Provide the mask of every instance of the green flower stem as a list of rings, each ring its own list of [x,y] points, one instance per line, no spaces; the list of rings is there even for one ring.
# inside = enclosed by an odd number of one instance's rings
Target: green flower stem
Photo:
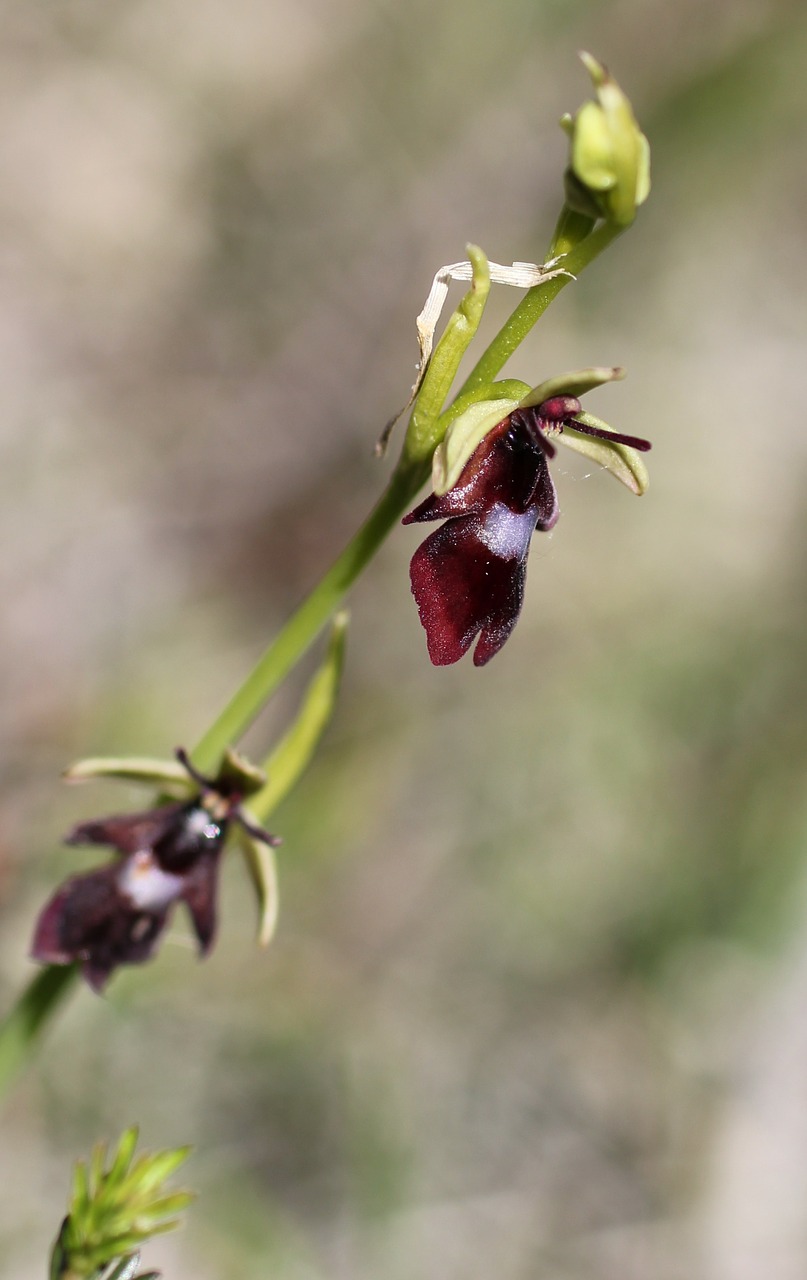
[[[561,290],[608,246],[625,228],[609,222],[601,225],[572,249],[560,265],[571,274],[556,276],[537,285],[529,290],[489,345],[457,394],[463,395],[493,381],[513,353],[524,340],[534,325]]]
[[[192,752],[194,761],[201,771],[215,770],[226,747],[234,745],[261,711],[268,698],[298,662],[339,607],[346,594],[429,476],[429,463],[402,458],[374,509],[325,575],[282,628],[228,704]],[[603,223],[571,250],[562,263],[571,276],[557,276],[529,290],[475,366],[458,394],[469,401],[479,398],[560,291],[625,229],[612,223]],[[35,976],[0,1026],[0,1098],[6,1093],[12,1081],[36,1047],[42,1027],[74,985],[78,971],[76,966],[47,966]],[[451,408],[441,416],[448,421],[452,415]]]
[[[76,966],[48,966],[37,973],[23,993],[15,1006],[0,1025],[0,1098],[4,1095],[17,1074],[26,1061],[37,1041],[40,1029],[72,987],[78,972]]]
[[[365,522],[318,584],[282,628],[221,714],[199,742],[192,754],[196,766],[202,771],[215,769],[224,750],[238,740],[259,713],[269,697],[305,652],[340,605],[346,593],[374,555],[429,475],[428,465],[399,465],[383,494]]]

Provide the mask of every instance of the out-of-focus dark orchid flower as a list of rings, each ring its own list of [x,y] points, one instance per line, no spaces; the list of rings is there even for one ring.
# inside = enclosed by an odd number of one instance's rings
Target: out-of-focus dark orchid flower
[[[190,799],[172,802],[145,811],[86,822],[75,827],[65,839],[68,844],[108,845],[118,853],[116,861],[85,874],[71,877],[57,891],[39,916],[32,947],[32,957],[42,963],[61,964],[79,963],[89,986],[100,992],[117,965],[142,963],[150,958],[178,900],[186,902],[202,956],[210,950],[215,935],[219,859],[230,824],[235,820],[254,838],[274,847],[280,841],[253,823],[241,810],[246,774],[223,768],[218,777],[210,780],[197,772],[181,748],[176,755],[198,789]]]
[[[556,437],[606,465],[637,493],[643,492],[647,476],[635,452],[650,449],[648,441],[612,432],[604,423],[583,412],[578,397],[558,392],[530,405],[536,394],[567,386],[582,391],[622,375],[622,370],[590,370],[545,383],[516,407],[505,401],[474,407],[470,428],[456,422],[463,444],[452,452],[450,447],[435,459],[435,475],[443,475],[443,491],[434,493],[405,517],[403,523],[445,520],[415,551],[410,568],[412,589],[426,634],[430,659],[436,666],[454,663],[465,654],[478,634],[473,664],[483,666],[500,650],[514,628],[523,602],[527,555],[534,530],[552,530],[560,512],[547,461],[557,452],[550,437]],[[497,421],[503,407],[512,410]]]

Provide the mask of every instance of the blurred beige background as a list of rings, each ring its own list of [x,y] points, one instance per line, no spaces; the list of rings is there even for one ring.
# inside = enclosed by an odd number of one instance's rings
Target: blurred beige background
[[[156,963],[118,978],[103,1001],[79,991],[1,1117],[0,1272],[17,1280],[38,1277],[63,1210],[71,1160],[138,1120],[145,1144],[196,1143],[188,1178],[201,1196],[182,1235],[155,1243],[145,1258],[172,1280],[794,1280],[807,1272],[807,721],[805,663],[804,225],[807,202],[807,10],[796,0],[600,0],[228,0],[7,0],[0,29],[0,468],[3,817],[0,826],[0,993],[5,1008],[32,970],[25,956],[36,909],[60,877],[95,860],[58,842],[77,818],[137,805],[142,795],[113,787],[61,788],[58,773],[74,757],[106,751],[164,753],[195,740],[285,615],[348,537],[384,481],[371,446],[414,375],[414,321],[435,270],[476,240],[497,261],[541,258],[557,213],[565,143],[555,121],[588,95],[576,48],[603,58],[629,93],[654,149],[654,191],[635,228],[558,301],[507,371],[530,382],[579,365],[622,363],[630,379],[592,395],[589,406],[621,430],[653,438],[651,491],[640,503],[572,455],[555,468],[563,516],[553,536],[534,540],[524,616],[505,650],[487,669],[432,670],[408,587],[407,560],[423,531],[394,536],[356,590],[344,696],[320,759],[278,816],[283,904],[278,940],[265,955],[253,947],[254,907],[237,857],[226,861],[220,945],[200,967],[179,918]],[[248,741],[262,752],[293,711],[303,670],[277,698]],[[488,332],[515,298],[495,297]]]

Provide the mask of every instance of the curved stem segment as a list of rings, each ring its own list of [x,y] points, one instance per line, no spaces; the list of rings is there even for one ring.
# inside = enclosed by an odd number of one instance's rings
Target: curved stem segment
[[[427,478],[428,468],[422,466],[398,467],[372,512],[328,571],[282,628],[231,700],[192,752],[197,767],[203,771],[215,768],[223,751],[238,740],[261,710],[268,698],[305,652],[342,602],[346,593],[370,560]]]

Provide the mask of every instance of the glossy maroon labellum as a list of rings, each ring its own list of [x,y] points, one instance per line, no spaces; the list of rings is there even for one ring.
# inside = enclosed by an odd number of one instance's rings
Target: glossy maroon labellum
[[[445,520],[417,549],[410,564],[411,587],[426,634],[430,659],[436,666],[458,662],[478,635],[473,664],[483,666],[500,650],[514,628],[523,603],[527,558],[533,532],[552,530],[559,516],[557,497],[547,462],[557,451],[548,434],[560,434],[564,428],[642,450],[650,449],[648,441],[607,431],[575,420],[583,410],[576,397],[557,395],[537,406],[515,410],[486,435],[467,462],[456,485],[443,495],[433,494],[406,516],[403,524]]]

